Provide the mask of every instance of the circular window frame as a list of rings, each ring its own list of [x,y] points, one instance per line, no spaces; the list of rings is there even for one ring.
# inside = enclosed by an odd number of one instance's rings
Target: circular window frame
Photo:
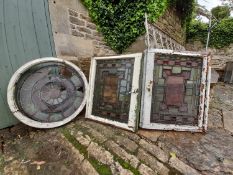
[[[7,90],[7,99],[8,105],[11,111],[16,118],[23,123],[29,126],[36,128],[46,129],[51,128],[55,128],[64,125],[68,123],[78,116],[78,115],[83,109],[86,104],[87,100],[88,92],[89,88],[87,80],[83,72],[74,64],[68,61],[59,58],[49,57],[45,57],[47,58],[42,58],[31,61],[27,63],[22,66],[14,73],[9,82]],[[15,99],[16,84],[24,73],[32,67],[41,63],[45,63],[48,62],[62,63],[69,66],[75,70],[79,74],[82,79],[85,88],[83,101],[79,107],[73,114],[61,121],[53,122],[52,123],[40,122],[32,119],[23,114],[18,107],[16,102]]]

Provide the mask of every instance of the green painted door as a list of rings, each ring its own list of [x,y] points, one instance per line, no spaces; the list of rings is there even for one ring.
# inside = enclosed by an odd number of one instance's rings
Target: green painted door
[[[10,111],[7,104],[7,86],[10,79],[13,73],[21,66],[25,63],[33,59],[44,57],[55,56],[54,44],[53,39],[50,20],[48,4],[48,0],[0,0],[0,129],[16,124],[17,120],[13,116]]]

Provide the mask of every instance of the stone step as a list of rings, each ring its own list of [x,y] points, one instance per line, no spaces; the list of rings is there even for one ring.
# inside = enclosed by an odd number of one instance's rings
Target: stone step
[[[130,139],[126,138],[128,137],[123,137],[122,133],[117,133],[120,135],[113,137],[115,138],[109,137],[106,141],[106,137],[99,140],[101,134],[103,137],[103,134],[98,131],[97,132],[96,126],[89,126],[86,122],[85,124],[81,123],[78,128],[76,128],[78,127],[71,129],[75,138],[82,144],[86,146],[89,145],[88,149],[89,153],[90,154],[103,163],[107,163],[106,159],[110,156],[109,154],[104,151],[104,149],[109,151],[110,153],[116,157],[116,163],[118,159],[122,160],[127,164],[134,170],[142,174],[157,174],[157,173],[156,169],[153,170],[148,166],[140,161],[132,152],[133,151],[129,151],[130,147],[132,147],[135,152],[138,148],[138,144]],[[112,159],[108,159],[108,164],[112,164]],[[137,138],[136,142],[139,142],[139,139]],[[96,140],[101,142],[97,143],[96,145]],[[167,169],[167,172],[169,172],[169,169]],[[91,145],[88,144],[91,142]],[[123,143],[125,144],[123,147]],[[100,145],[102,146],[98,146],[98,144]],[[97,148],[100,147],[102,148]]]
[[[167,153],[154,143],[148,141],[140,137],[136,134],[116,128],[115,128],[90,121],[81,120],[76,124],[69,128],[71,134],[82,146],[86,147],[86,151],[88,152],[88,155],[94,158],[101,163],[108,166],[113,174],[120,174],[124,171],[125,173],[142,174],[161,174],[165,175],[170,174],[187,174],[188,171],[192,172],[192,174],[198,174],[198,172],[177,158],[173,158]]]
[[[74,146],[62,133],[60,136],[62,138],[63,142],[60,144],[62,144],[68,148],[73,154],[72,154],[75,159],[76,163],[75,161],[74,163],[81,165],[81,169],[77,170],[79,171],[79,174],[84,175],[99,175],[95,169],[90,163],[89,161],[85,159],[84,155],[77,149]]]
[[[82,157],[84,157],[81,164],[85,164],[84,171],[86,171],[94,174],[96,173],[101,175],[102,174],[106,173],[107,169],[109,171],[111,171],[106,174],[126,175],[131,175],[136,174],[130,170],[132,169],[127,169],[122,166],[120,162],[116,161],[116,157],[102,146],[92,140],[86,135],[84,135],[81,131],[75,132],[71,132],[67,130],[66,129],[65,134],[63,131],[63,135],[66,135],[65,137],[70,143],[68,144],[72,145],[72,151],[77,143],[74,142],[78,142],[82,147],[78,146],[76,146],[77,151],[76,152],[81,150],[82,154],[81,152]],[[101,172],[103,171],[100,166],[100,168],[95,165],[99,164],[103,167],[105,167],[105,172]],[[93,162],[94,160],[95,164],[93,166]],[[73,139],[69,139],[70,136]],[[77,155],[80,156],[80,153]]]

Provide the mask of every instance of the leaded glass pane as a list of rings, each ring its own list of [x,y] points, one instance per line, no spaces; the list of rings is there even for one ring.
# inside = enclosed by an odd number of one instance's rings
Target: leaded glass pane
[[[16,89],[15,93],[16,101],[18,107],[24,115],[36,121],[44,123],[49,123],[61,121],[67,118],[73,114],[80,106],[83,101],[84,97],[85,88],[84,83],[78,72],[71,67],[63,63],[55,62],[51,62],[47,62],[41,63],[33,66],[23,73],[18,81],[16,85]]]
[[[154,71],[153,75],[154,77],[152,97],[151,118],[151,123],[171,124],[182,125],[186,125],[197,126],[198,122],[198,114],[200,94],[200,87],[202,63],[202,58],[193,57],[189,56],[173,55],[169,54],[156,54],[154,61]]]
[[[131,91],[132,87],[132,82],[134,66],[134,62],[135,58],[120,58],[122,59],[97,60],[95,83],[94,87],[94,91],[93,106],[92,115],[123,123],[128,123],[129,115]]]

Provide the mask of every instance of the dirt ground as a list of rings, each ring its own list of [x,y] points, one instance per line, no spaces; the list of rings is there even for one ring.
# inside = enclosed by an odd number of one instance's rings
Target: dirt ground
[[[224,129],[222,110],[233,111],[233,86],[224,84],[216,84],[211,91],[211,98],[209,114],[209,130],[205,133],[168,132],[140,130],[136,133],[127,132],[123,130],[84,119],[83,114],[74,121],[67,125],[60,128],[48,130],[40,130],[28,127],[22,124],[6,129],[0,131],[1,150],[0,153],[0,174],[9,175],[57,175],[100,174],[175,174],[233,174],[233,133]],[[174,156],[177,160],[173,161]]]

